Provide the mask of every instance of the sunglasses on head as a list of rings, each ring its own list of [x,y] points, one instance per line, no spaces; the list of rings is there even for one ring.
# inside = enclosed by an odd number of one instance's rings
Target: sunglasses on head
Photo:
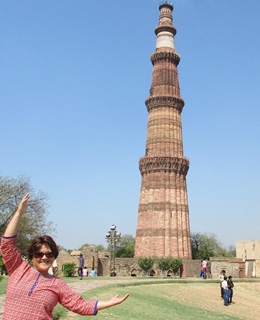
[[[37,258],[42,258],[44,255],[48,258],[53,258],[54,256],[55,255],[51,252],[45,253],[40,252],[36,252],[35,254],[34,252],[34,256]]]

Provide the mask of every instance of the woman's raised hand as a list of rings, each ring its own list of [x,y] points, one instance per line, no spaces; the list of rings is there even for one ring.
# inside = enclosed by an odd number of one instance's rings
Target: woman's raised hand
[[[30,195],[28,194],[26,194],[22,199],[17,209],[7,227],[4,234],[4,237],[15,237],[18,231],[23,214],[25,213],[29,205],[28,202],[29,197],[30,199]]]
[[[31,196],[27,193],[22,199],[18,207],[18,210],[16,210],[20,212],[19,213],[23,214],[27,211],[28,207],[29,206],[28,201],[30,197]]]

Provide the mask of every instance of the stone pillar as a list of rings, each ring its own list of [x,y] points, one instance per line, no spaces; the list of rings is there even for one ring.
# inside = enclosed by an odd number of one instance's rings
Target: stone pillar
[[[173,5],[168,1],[163,1],[159,7],[160,12],[159,25],[154,29],[157,36],[156,50],[151,56],[151,61],[153,65],[153,71],[150,95],[145,101],[148,112],[148,120],[145,156],[140,159],[139,166],[142,177],[136,236],[135,257],[164,257],[171,256],[175,258],[192,259],[191,251],[189,217],[186,178],[189,167],[189,160],[183,156],[183,149],[181,113],[185,103],[180,96],[180,92],[177,66],[180,60],[179,54],[175,51],[174,40],[176,30],[172,23],[172,15]]]

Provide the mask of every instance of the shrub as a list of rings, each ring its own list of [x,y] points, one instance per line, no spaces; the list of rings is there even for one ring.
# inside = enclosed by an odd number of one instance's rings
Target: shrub
[[[174,273],[176,273],[182,265],[182,260],[180,259],[173,259],[172,263],[171,268],[172,269]]]
[[[161,271],[161,275],[163,278],[163,271],[169,270],[171,269],[175,274],[181,266],[182,264],[182,260],[180,259],[175,259],[171,257],[166,257],[164,258],[160,258],[158,262],[159,267]]]
[[[75,274],[75,270],[76,264],[74,263],[66,263],[64,264],[63,265],[63,271],[65,276],[71,277]]]
[[[146,272],[146,275],[148,275],[148,271],[153,268],[154,259],[152,258],[140,257],[138,260],[138,264],[140,268]]]

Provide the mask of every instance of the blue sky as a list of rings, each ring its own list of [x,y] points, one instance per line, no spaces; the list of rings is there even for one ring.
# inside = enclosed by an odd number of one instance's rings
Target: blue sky
[[[0,151],[0,175],[14,177],[22,175],[30,177],[32,186],[49,194],[49,217],[57,226],[57,243],[73,250],[85,243],[105,244],[105,235],[113,222],[122,234],[131,234],[135,236],[141,180],[138,165],[138,159],[144,155],[148,114],[144,103],[149,94],[152,76],[151,53],[155,51],[156,38],[154,30],[159,20],[159,1],[152,0],[112,1],[69,0],[43,1],[0,0],[0,59],[1,63],[0,86],[1,128]],[[237,241],[260,239],[259,197],[260,185],[260,151],[260,105],[259,101],[260,83],[260,39],[259,0],[225,0],[175,0],[172,23],[177,29],[175,40],[176,51],[182,56],[178,67],[181,95],[185,102],[182,115],[184,155],[190,159],[190,169],[187,176],[191,232],[213,232],[226,245],[233,244]]]

